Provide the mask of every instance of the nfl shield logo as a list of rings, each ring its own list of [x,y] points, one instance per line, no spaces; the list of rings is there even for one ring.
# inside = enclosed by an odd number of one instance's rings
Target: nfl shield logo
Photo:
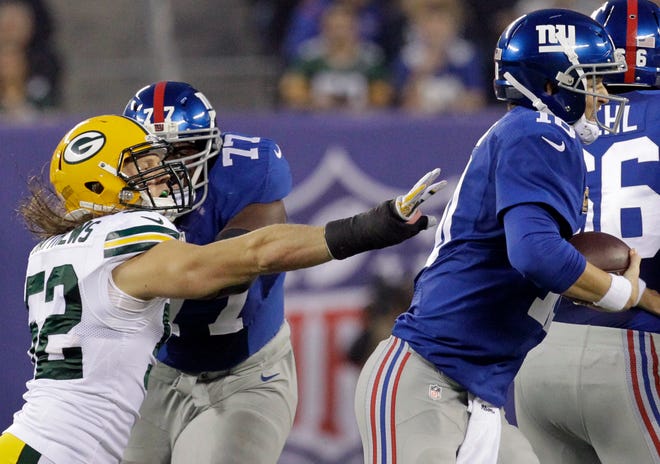
[[[438,385],[434,384],[430,385],[429,386],[429,394],[428,392],[430,399],[431,399],[435,401],[441,399],[442,393],[442,387]]]

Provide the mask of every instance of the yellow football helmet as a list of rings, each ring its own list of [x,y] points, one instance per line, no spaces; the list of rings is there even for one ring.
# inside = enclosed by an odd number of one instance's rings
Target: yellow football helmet
[[[65,135],[53,153],[50,168],[50,180],[59,196],[64,200],[66,212],[73,215],[86,212],[107,213],[130,208],[160,211],[164,214],[174,217],[189,211],[193,194],[188,172],[185,163],[167,159],[173,152],[171,144],[150,134],[143,126],[127,117],[114,115],[103,115],[88,119],[78,124]],[[149,193],[149,184],[155,180],[167,177],[168,188],[158,199]],[[159,155],[160,163],[147,169],[141,169],[137,161],[145,155]],[[137,174],[129,176],[121,171],[130,163]]]

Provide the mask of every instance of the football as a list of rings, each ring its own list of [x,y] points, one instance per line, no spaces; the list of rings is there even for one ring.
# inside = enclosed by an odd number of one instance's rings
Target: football
[[[620,239],[612,235],[602,232],[591,231],[577,234],[570,238],[569,241],[591,264],[607,272],[619,274],[623,273],[627,268],[629,264],[629,248],[627,244]]]

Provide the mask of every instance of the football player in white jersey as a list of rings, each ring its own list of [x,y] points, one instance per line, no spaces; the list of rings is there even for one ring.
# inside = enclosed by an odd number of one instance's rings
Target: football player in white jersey
[[[660,462],[660,392],[657,351],[660,341],[660,317],[638,308],[618,313],[608,313],[562,301],[557,310],[546,339],[527,356],[515,381],[515,409],[519,428],[527,437],[542,462],[550,464],[606,464],[623,463],[648,464]],[[637,250],[641,257],[640,276],[652,288],[660,287],[660,90],[660,7],[649,0],[610,0],[593,13],[593,17],[604,26],[618,49],[624,50],[628,66],[626,73],[604,77],[609,90],[629,99],[618,135],[604,133],[584,150],[591,208],[585,229],[602,231],[619,237]],[[605,116],[613,113],[609,104],[600,109]]]
[[[377,347],[360,374],[356,390],[355,410],[366,463],[416,463],[420,462],[480,464],[500,462],[504,464],[539,463],[530,446],[518,429],[509,425],[501,413],[508,389],[527,352],[542,340],[560,293],[594,303],[610,311],[624,311],[641,300],[642,304],[660,313],[660,294],[639,290],[639,255],[631,250],[631,264],[623,276],[613,276],[591,265],[567,240],[584,224],[586,179],[581,142],[606,123],[594,120],[596,108],[612,99],[618,116],[625,99],[609,96],[602,82],[603,74],[621,72],[626,66],[603,27],[588,16],[562,9],[538,10],[517,19],[501,34],[495,53],[497,98],[509,102],[509,110],[477,143],[436,233],[436,243],[422,271],[417,275],[411,307],[396,320],[392,336]]]
[[[24,405],[0,438],[0,461],[4,464],[118,464],[145,393],[145,385],[158,343],[169,335],[168,298],[208,298],[218,291],[262,274],[280,272],[345,258],[366,250],[392,245],[413,236],[433,223],[416,208],[446,182],[433,183],[440,170],[430,172],[407,194],[350,218],[330,222],[324,227],[284,224],[272,225],[238,237],[202,246],[185,243],[180,233],[165,215],[185,212],[194,201],[188,165],[172,158],[173,145],[150,134],[142,125],[126,117],[110,115],[90,118],[77,125],[65,135],[52,155],[50,177],[56,196],[38,182],[32,184],[32,195],[20,206],[29,229],[45,238],[30,253],[24,290],[33,342],[28,352],[34,365],[34,378],[28,382]]]

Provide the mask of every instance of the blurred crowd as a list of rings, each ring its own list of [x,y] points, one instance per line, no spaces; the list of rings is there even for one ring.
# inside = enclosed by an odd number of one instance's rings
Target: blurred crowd
[[[569,8],[589,14],[603,2],[595,0],[386,0],[303,0],[296,2],[257,2],[257,8],[271,8],[273,22],[269,29],[281,32],[269,38],[284,61],[284,71],[279,84],[279,102],[281,107],[298,110],[339,110],[360,111],[385,108],[398,108],[410,113],[429,114],[474,112],[492,102],[492,57],[494,45],[503,29],[518,16],[539,8]]]
[[[54,49],[52,40],[53,24],[49,10],[43,0],[0,0],[0,114],[5,118],[20,121],[31,120],[39,113],[55,107],[59,104],[60,59]]]
[[[275,105],[278,109],[301,111],[342,111],[359,112],[383,109],[394,109],[417,114],[466,113],[477,111],[494,101],[492,89],[492,52],[498,36],[509,22],[528,11],[546,7],[570,8],[588,14],[601,4],[599,0],[250,0],[253,22],[245,27],[261,39],[261,53],[279,58],[281,68],[276,85]],[[53,38],[54,29],[57,25],[50,12],[48,0],[0,0],[0,117],[29,122],[37,114],[59,108],[62,102],[61,94],[63,65]],[[62,57],[73,50],[62,50]],[[195,82],[194,73],[187,80]]]

